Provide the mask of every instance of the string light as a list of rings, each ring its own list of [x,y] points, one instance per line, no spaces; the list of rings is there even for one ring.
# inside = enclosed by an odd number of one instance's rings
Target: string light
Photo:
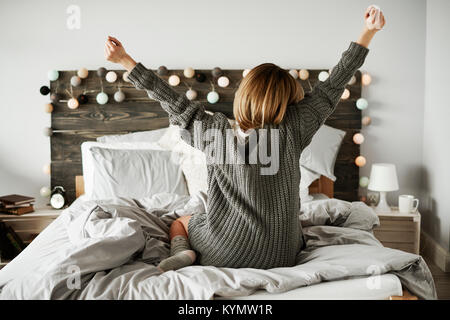
[[[358,167],[362,167],[365,166],[366,162],[366,161],[365,157],[361,156],[359,156],[355,159],[355,163]]]
[[[353,137],[353,141],[354,143],[359,145],[363,143],[365,139],[363,135],[360,133],[355,133]]]
[[[299,72],[299,77],[300,79],[305,81],[306,80],[309,78],[309,71],[306,69],[301,69]]]
[[[289,74],[295,79],[297,79],[299,77],[298,72],[298,71],[294,69],[290,69],[292,70],[289,70]]]
[[[372,77],[368,73],[364,73],[361,78],[362,85],[366,86],[370,85],[372,81]]]
[[[178,86],[180,82],[180,78],[176,75],[171,75],[168,80],[169,84],[172,86]]]
[[[345,89],[341,97],[342,100],[347,100],[350,96],[350,91],[347,89]]]
[[[184,69],[184,72],[183,73],[186,78],[193,78],[195,74],[195,70],[191,67],[187,67],[189,68]]]

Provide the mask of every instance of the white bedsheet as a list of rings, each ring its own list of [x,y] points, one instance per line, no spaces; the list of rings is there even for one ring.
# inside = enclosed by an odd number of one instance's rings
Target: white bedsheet
[[[0,271],[0,298],[9,299],[210,299],[216,296],[233,297],[257,294],[253,298],[263,299],[260,290],[264,289],[271,293],[270,299],[295,297],[300,298],[298,288],[306,286],[305,295],[326,297],[320,290],[340,292],[355,290],[350,287],[337,289],[329,286],[349,277],[366,277],[372,274],[368,267],[378,265],[380,274],[393,273],[414,294],[424,298],[436,298],[431,274],[422,259],[418,256],[382,247],[371,233],[360,228],[371,228],[375,215],[357,203],[353,204],[334,203],[339,200],[320,200],[315,204],[306,205],[310,209],[301,215],[307,248],[299,254],[297,266],[289,268],[277,268],[268,270],[220,268],[205,266],[193,266],[161,274],[152,263],[157,261],[153,258],[164,258],[168,253],[168,226],[178,213],[182,215],[205,209],[204,202],[189,200],[188,196],[164,194],[138,201],[123,199],[115,199],[103,204],[77,199],[78,205],[73,205],[47,228],[15,259]],[[83,275],[80,289],[69,288],[66,281],[71,277],[65,268],[78,264]],[[122,260],[127,256],[132,258],[127,262]],[[316,223],[323,220],[327,225]],[[359,282],[360,287],[368,282]],[[149,208],[162,208],[153,211]],[[324,287],[317,286],[321,281]]]
[[[283,293],[269,293],[264,290],[259,290],[249,296],[225,298],[221,297],[215,298],[218,300],[305,300],[383,300],[395,295],[402,295],[402,286],[399,278],[392,274],[385,274],[375,277],[365,277],[352,279],[331,281],[332,282],[324,282],[310,286],[297,288]]]

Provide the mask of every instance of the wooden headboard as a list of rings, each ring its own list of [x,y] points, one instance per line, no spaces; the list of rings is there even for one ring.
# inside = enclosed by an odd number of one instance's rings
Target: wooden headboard
[[[72,111],[67,106],[67,101],[70,97],[66,90],[71,91],[70,78],[75,75],[76,71],[59,71],[59,79],[50,83],[51,92],[60,94],[60,99],[56,103],[52,103],[54,108],[51,117],[51,126],[54,132],[50,138],[51,152],[51,187],[62,185],[66,190],[69,204],[76,198],[75,177],[82,175],[81,154],[80,146],[82,142],[95,140],[99,136],[110,134],[121,134],[139,131],[151,130],[167,127],[169,123],[167,115],[157,102],[149,99],[144,91],[137,90],[130,84],[122,80],[123,70],[114,70],[118,75],[118,80],[111,84],[102,79],[103,91],[108,94],[109,100],[107,104],[101,105],[96,102],[95,97],[101,90],[100,79],[97,75],[96,70],[91,70],[87,79],[83,79],[81,86],[72,88],[72,94],[76,97],[86,91],[89,102]],[[358,199],[359,168],[354,164],[354,160],[360,153],[359,145],[353,143],[352,136],[361,130],[361,111],[356,108],[356,100],[361,97],[361,74],[358,70],[356,75],[357,80],[354,85],[348,85],[351,94],[349,100],[341,100],[336,110],[325,123],[330,126],[347,131],[336,161],[335,172],[337,179],[334,185],[334,197],[350,201]],[[215,104],[206,103],[206,95],[211,89],[211,81],[214,81],[210,70],[195,70],[205,74],[207,81],[200,83],[193,79],[186,79],[183,75],[183,70],[169,70],[169,75],[176,74],[181,78],[182,82],[175,90],[184,93],[187,89],[187,85],[192,86],[198,93],[198,100],[204,102],[207,110],[214,112],[219,111],[233,119],[232,104],[234,93],[242,78],[242,70],[223,70],[224,75],[230,79],[230,85],[226,88],[222,88],[215,85],[215,90],[220,94],[220,101]],[[310,70],[310,77],[308,81],[299,80],[305,91],[310,91],[317,81],[318,74],[326,69]],[[114,102],[113,96],[117,89],[119,84],[127,99],[121,103]],[[168,76],[163,77],[166,81]]]

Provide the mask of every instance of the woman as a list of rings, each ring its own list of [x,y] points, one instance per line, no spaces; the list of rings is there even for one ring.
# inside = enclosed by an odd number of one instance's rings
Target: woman
[[[239,128],[237,132],[241,139],[233,139],[230,145],[216,139],[210,144],[218,153],[223,152],[234,155],[235,163],[212,162],[208,156],[208,190],[207,213],[180,218],[173,223],[170,229],[171,247],[171,256],[160,263],[160,271],[174,270],[194,263],[196,256],[202,265],[239,268],[247,267],[267,269],[277,267],[287,267],[295,265],[297,255],[304,245],[298,215],[300,205],[299,192],[300,172],[298,164],[302,150],[311,142],[312,137],[334,110],[349,80],[363,63],[368,52],[367,48],[377,30],[369,27],[374,22],[376,13],[375,8],[369,8],[365,14],[366,23],[360,37],[346,50],[326,81],[319,83],[308,96],[304,96],[300,84],[284,70],[272,64],[263,64],[252,69],[239,85],[234,102],[234,115]],[[203,133],[213,129],[224,134],[231,129],[227,118],[222,113],[206,114],[202,104],[190,101],[183,95],[178,94],[166,83],[140,63],[136,63],[125,51],[123,45],[115,38],[109,36],[105,46],[106,60],[121,64],[129,73],[128,79],[139,89],[144,89],[152,99],[160,102],[162,107],[169,115],[170,122],[194,135],[194,139],[188,139],[191,145],[206,152],[204,142],[210,138],[198,137],[199,129]],[[268,147],[279,155],[277,169],[269,174],[265,173],[266,166],[261,161],[251,162],[252,146],[248,143],[255,136],[259,146]],[[382,13],[379,20],[382,28],[385,22]],[[242,144],[248,150],[242,153]],[[272,139],[267,140],[267,132]],[[277,144],[272,144],[274,136]]]

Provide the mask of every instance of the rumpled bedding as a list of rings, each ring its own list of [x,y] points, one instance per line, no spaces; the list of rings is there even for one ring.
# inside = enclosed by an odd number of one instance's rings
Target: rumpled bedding
[[[426,264],[420,256],[384,247],[372,234],[372,229],[380,223],[372,209],[359,202],[352,203],[334,199],[313,201],[303,205],[299,214],[299,222],[303,226],[306,248],[297,254],[297,266],[264,270],[247,268],[237,269],[194,265],[175,271],[160,273],[156,267],[160,260],[169,256],[169,226],[179,216],[205,213],[207,195],[200,193],[192,197],[172,194],[159,194],[139,200],[121,198],[98,201],[86,201],[79,199],[63,212],[59,218],[42,233],[49,232],[53,229],[62,231],[54,235],[54,245],[39,249],[41,234],[12,262],[0,271],[0,299],[212,299],[216,296],[228,297],[247,296],[258,290],[264,289],[271,293],[279,293],[325,281],[339,280],[356,277],[393,273],[399,277],[404,288],[423,299],[436,299],[436,292],[432,276]],[[12,276],[11,269],[20,267],[23,271]],[[63,224],[62,228],[56,229],[57,224]]]

